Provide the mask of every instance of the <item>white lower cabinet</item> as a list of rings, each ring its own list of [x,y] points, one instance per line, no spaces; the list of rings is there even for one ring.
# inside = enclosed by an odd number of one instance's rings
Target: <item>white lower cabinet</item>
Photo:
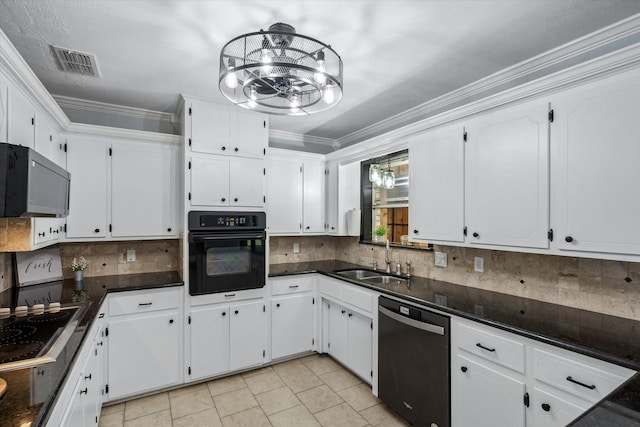
[[[222,374],[263,364],[266,359],[267,315],[264,299],[259,299],[226,303],[200,305],[191,307],[189,331],[190,345],[190,361],[186,371],[190,381],[211,377]]]
[[[272,343],[271,350],[273,359],[284,357],[312,350],[315,342],[314,340],[313,327],[314,323],[313,310],[315,299],[312,294],[303,294],[301,295],[293,295],[274,297],[271,303],[272,323]]]
[[[452,427],[510,426],[562,427],[568,424],[635,374],[632,370],[590,357],[526,338],[475,322],[452,318],[451,342],[452,358],[451,374],[452,378],[451,397]]]
[[[108,371],[109,399],[112,400],[182,383],[182,354],[183,332],[182,309],[182,288],[172,290],[133,291],[110,296],[109,304],[108,349]]]
[[[456,394],[452,394],[452,425],[459,427],[492,427],[503,426],[516,427],[525,425],[525,408],[523,401],[525,394],[525,384],[522,380],[511,376],[487,363],[476,362],[470,358],[458,355],[452,365],[452,389],[456,390]]]

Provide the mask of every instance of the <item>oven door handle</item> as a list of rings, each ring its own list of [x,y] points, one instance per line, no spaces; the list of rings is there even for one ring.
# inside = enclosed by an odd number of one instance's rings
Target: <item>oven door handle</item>
[[[191,236],[191,240],[195,242],[214,241],[224,240],[249,239],[265,239],[264,233],[244,233],[240,234],[236,233],[225,233],[223,234],[212,234]]]

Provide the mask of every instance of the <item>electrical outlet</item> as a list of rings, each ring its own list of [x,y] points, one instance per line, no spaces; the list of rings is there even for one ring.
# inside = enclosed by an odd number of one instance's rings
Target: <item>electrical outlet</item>
[[[435,252],[435,265],[441,267],[447,267],[447,254],[442,252]]]
[[[136,251],[132,249],[133,250],[127,250],[126,256],[127,258],[127,262],[135,262],[136,260]]]
[[[477,272],[483,272],[484,270],[484,261],[483,257],[474,257],[474,271]]]
[[[293,253],[299,253],[300,251],[299,247],[299,243],[294,243],[293,246]]]

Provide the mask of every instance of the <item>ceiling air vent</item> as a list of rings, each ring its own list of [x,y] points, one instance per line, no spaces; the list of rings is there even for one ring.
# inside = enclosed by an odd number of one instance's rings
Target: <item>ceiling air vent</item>
[[[72,50],[65,48],[54,46],[52,46],[55,53],[64,71],[95,77],[100,77],[100,76],[95,55]]]

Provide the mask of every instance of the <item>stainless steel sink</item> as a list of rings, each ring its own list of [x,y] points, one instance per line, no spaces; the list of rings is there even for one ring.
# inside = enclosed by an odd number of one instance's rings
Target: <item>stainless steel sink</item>
[[[373,270],[359,269],[354,269],[350,270],[339,271],[335,273],[339,275],[347,278],[359,280],[364,280],[369,278],[385,276],[386,274],[378,272]]]
[[[348,278],[362,281],[366,283],[374,284],[391,285],[405,284],[409,281],[403,278],[376,271],[363,269],[354,269],[335,272],[339,275]]]

